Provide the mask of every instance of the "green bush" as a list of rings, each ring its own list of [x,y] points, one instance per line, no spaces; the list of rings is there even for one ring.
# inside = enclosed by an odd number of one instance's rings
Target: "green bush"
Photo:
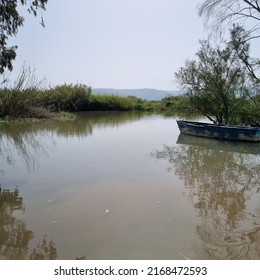
[[[13,90],[4,89],[2,90],[1,91],[1,107],[0,112],[2,116],[6,116],[7,115],[15,117],[26,116],[30,113],[31,110],[34,106],[36,102],[36,96],[37,92],[32,89],[18,90],[11,89]]]
[[[188,96],[184,94],[185,95],[172,96],[168,96],[162,99],[160,103],[160,106],[161,110],[191,110],[191,107],[190,102]]]
[[[97,94],[95,95],[90,95],[90,96],[86,105],[86,109],[92,111],[90,110],[97,111],[97,110],[104,111],[121,111],[136,110],[140,110],[143,108],[142,103],[143,103],[142,99],[130,97],[132,96],[127,97],[114,94],[107,95],[105,94]]]
[[[44,107],[49,109],[49,110],[58,112],[61,111],[72,111],[70,112],[80,111],[85,108],[89,98],[91,94],[91,88],[84,85],[79,84],[75,85],[69,84],[70,85],[64,84],[65,85],[60,85],[50,89],[41,92],[38,98],[39,104]]]
[[[16,117],[27,117],[28,115],[33,116],[36,112],[35,107],[37,107],[37,97],[43,81],[37,81],[34,75],[34,72],[27,68],[23,67],[20,72],[18,77],[14,84],[8,87],[5,85],[0,91],[0,116],[3,117],[7,116]]]
[[[234,110],[231,114],[231,123],[234,124],[244,124],[254,126],[259,126],[260,124],[260,101],[259,97],[256,96],[255,98],[238,98],[236,99],[236,103],[234,105]]]

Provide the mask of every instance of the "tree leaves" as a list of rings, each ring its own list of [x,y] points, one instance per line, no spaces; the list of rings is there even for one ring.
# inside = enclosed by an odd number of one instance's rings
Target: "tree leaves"
[[[13,69],[12,62],[15,59],[17,46],[12,46],[8,47],[7,44],[8,38],[16,35],[19,29],[19,27],[23,26],[24,22],[24,18],[20,15],[17,8],[18,2],[20,2],[22,6],[28,6],[28,12],[32,13],[35,16],[37,16],[37,12],[40,8],[40,10],[45,10],[48,0],[35,0],[28,4],[26,0],[0,0],[0,75],[7,69],[11,71]]]
[[[179,70],[175,75],[177,80],[183,89],[187,91],[191,103],[194,108],[214,122],[220,124],[233,124],[240,121],[237,117],[239,99],[243,94],[248,82],[247,77],[247,70],[245,65],[241,60],[231,41],[237,38],[232,37],[233,33],[232,33],[230,42],[226,43],[221,46],[214,46],[210,40],[206,40],[200,41],[201,46],[196,54],[197,58],[196,60],[186,61],[186,65]],[[249,56],[249,46],[247,42],[244,47],[239,43],[239,47],[243,49],[245,56]]]

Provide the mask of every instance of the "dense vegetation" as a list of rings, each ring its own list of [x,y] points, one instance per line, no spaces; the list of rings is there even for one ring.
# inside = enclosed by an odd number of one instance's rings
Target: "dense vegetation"
[[[132,96],[122,96],[115,94],[93,94],[90,87],[79,84],[66,84],[53,87],[46,89],[41,87],[42,82],[34,82],[37,80],[27,73],[22,73],[17,83],[10,87],[2,87],[0,90],[0,118],[5,119],[30,118],[69,118],[73,116],[63,113],[65,112],[94,111],[144,111],[168,114],[172,114],[177,111],[180,112],[192,112],[197,111],[193,103],[193,99],[187,94],[175,96],[168,96],[159,101],[149,101]],[[234,106],[237,111],[232,114],[233,121],[237,123],[246,123],[251,122],[252,124],[259,119],[259,112],[251,109],[260,103],[260,98],[251,99],[244,96],[235,99]],[[217,103],[202,100],[201,105],[210,105],[211,110]]]
[[[20,75],[13,86],[7,86],[4,78],[0,85],[0,118],[51,118],[56,117],[57,113],[69,116],[62,112],[93,111],[150,111],[172,113],[176,111],[196,111],[206,116],[215,123],[222,124],[235,124],[260,125],[260,60],[251,58],[249,41],[260,37],[258,33],[259,29],[260,10],[258,1],[232,0],[204,0],[199,7],[199,15],[205,19],[205,23],[212,29],[213,33],[218,33],[226,23],[233,25],[230,31],[230,38],[228,42],[222,40],[219,42],[207,40],[201,41],[201,47],[196,54],[197,59],[186,61],[185,67],[181,67],[175,76],[186,93],[185,95],[164,98],[160,101],[148,101],[132,96],[125,97],[114,94],[92,94],[90,86],[66,84],[46,89],[43,85],[42,81],[38,82],[31,71],[23,68]],[[0,39],[0,76],[7,69],[12,70],[12,63],[16,56],[17,46],[7,46],[9,37],[15,36],[24,22],[24,18],[18,11],[17,6],[26,7],[28,12],[35,16],[46,9],[48,0],[37,0],[29,2],[22,0],[14,0],[12,1],[2,1],[0,5],[0,18],[1,22]],[[247,31],[244,24],[248,19],[255,23],[254,27]],[[40,24],[44,27],[42,15]]]
[[[250,47],[247,33],[240,25],[234,25],[230,32],[230,40],[226,42],[225,41],[218,44],[209,39],[200,42],[201,46],[199,50],[196,54],[196,59],[191,60],[187,60],[185,66],[180,68],[175,74],[175,76],[180,85],[187,93],[192,106],[199,112],[215,123],[220,124],[243,124],[256,126],[260,126],[260,81],[256,74],[260,66],[260,60],[250,58]]]
[[[160,101],[148,101],[132,96],[127,97],[114,94],[93,94],[90,87],[78,84],[66,84],[47,89],[41,89],[38,84],[28,86],[28,80],[25,85],[21,82],[10,88],[4,87],[0,90],[0,118],[51,118],[56,117],[59,112],[97,111],[145,111],[168,112],[179,110],[190,110],[189,102],[186,96],[172,96],[166,97]]]
[[[8,40],[12,37],[16,35],[18,31],[23,25],[25,20],[20,11],[23,6],[30,14],[36,17],[40,11],[41,13],[41,24],[44,28],[44,23],[42,15],[42,11],[46,10],[46,7],[48,0],[36,0],[32,1],[20,0],[5,0],[0,2],[0,20],[1,24],[0,33],[0,74],[3,74],[5,70],[13,70],[13,62],[16,57],[17,46],[8,46]]]

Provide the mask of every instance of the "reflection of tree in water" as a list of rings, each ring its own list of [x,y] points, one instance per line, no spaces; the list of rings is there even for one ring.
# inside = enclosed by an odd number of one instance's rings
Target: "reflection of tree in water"
[[[30,172],[38,165],[39,160],[43,155],[48,156],[50,146],[55,144],[54,138],[55,136],[67,138],[72,137],[82,138],[90,136],[96,128],[115,127],[131,122],[137,121],[145,115],[143,114],[126,112],[122,113],[115,112],[111,113],[106,112],[96,113],[85,113],[79,114],[75,120],[63,121],[58,121],[50,120],[35,122],[28,122],[0,123],[0,161],[4,161],[3,168],[1,165],[0,174],[4,176],[6,163],[11,166],[17,161],[21,160]],[[27,228],[25,221],[18,219],[15,214],[18,211],[24,211],[24,206],[23,201],[19,194],[18,189],[12,191],[7,189],[0,190],[0,259],[55,259],[57,256],[55,244],[44,236],[35,248],[31,249],[29,245],[33,238],[33,232]],[[84,256],[77,259],[84,259]]]
[[[16,159],[21,158],[26,165],[28,170],[32,170],[37,166],[39,159],[42,155],[48,156],[48,152],[50,144],[50,140],[55,138],[52,137],[56,135],[66,137],[86,137],[92,135],[95,128],[100,128],[112,126],[113,127],[117,127],[126,123],[135,121],[144,116],[144,114],[127,112],[122,113],[116,112],[95,112],[93,113],[85,113],[79,114],[75,120],[63,121],[48,120],[36,122],[30,122],[4,123],[0,124],[0,157],[10,165],[14,164]],[[55,144],[53,139],[51,144]],[[48,144],[44,143],[46,139]]]
[[[52,241],[48,241],[46,236],[43,237],[42,241],[38,243],[37,247],[29,250],[29,243],[33,238],[33,233],[27,226],[25,222],[15,217],[14,212],[19,210],[24,211],[24,206],[22,198],[19,194],[19,189],[12,190],[6,189],[2,190],[0,187],[0,259],[10,259],[8,260],[17,259],[57,259],[57,254],[55,245]]]
[[[196,230],[202,242],[201,248],[197,247],[196,249],[201,258],[212,259],[260,259],[260,215],[251,211],[258,211],[249,209],[250,200],[259,192],[260,181],[259,170],[259,155],[244,154],[227,152],[216,150],[206,149],[202,147],[190,145],[179,145],[175,147],[164,146],[163,151],[158,151],[153,155],[159,159],[166,158],[172,165],[168,171],[174,171],[183,181],[188,192],[188,196],[195,209],[196,213],[201,219],[201,224],[197,226]]]
[[[17,158],[22,159],[26,165],[28,170],[34,169],[37,165],[38,159],[43,155],[48,155],[47,150],[47,146],[43,142],[39,140],[40,133],[33,128],[33,124],[2,124],[0,127],[0,157],[4,160],[10,165],[14,164]]]

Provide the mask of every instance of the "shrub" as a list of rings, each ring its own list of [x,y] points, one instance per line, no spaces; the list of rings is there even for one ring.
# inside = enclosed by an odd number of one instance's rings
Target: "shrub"
[[[191,106],[187,95],[183,94],[185,95],[172,96],[168,96],[162,99],[161,102],[161,109],[163,110],[167,110],[171,109],[172,110],[191,110]]]
[[[86,109],[88,110],[92,110],[97,111],[95,110],[106,111],[120,111],[137,110],[142,108],[142,100],[137,98],[121,96],[120,95],[112,94],[108,95],[104,94],[98,94],[94,95],[90,95],[90,97],[86,105]]]
[[[91,93],[91,88],[84,85],[79,84],[75,85],[69,84],[70,85],[64,84],[65,85],[60,85],[50,89],[41,92],[39,96],[39,103],[43,106],[53,111],[80,111],[84,109]]]
[[[5,85],[5,87],[0,90],[0,112],[1,116],[23,117],[34,114],[35,110],[34,110],[37,105],[37,96],[40,89],[43,84],[44,80],[38,81],[35,76],[33,71],[30,70],[30,68],[23,67],[19,75],[17,80],[15,81],[13,85],[9,86]]]

